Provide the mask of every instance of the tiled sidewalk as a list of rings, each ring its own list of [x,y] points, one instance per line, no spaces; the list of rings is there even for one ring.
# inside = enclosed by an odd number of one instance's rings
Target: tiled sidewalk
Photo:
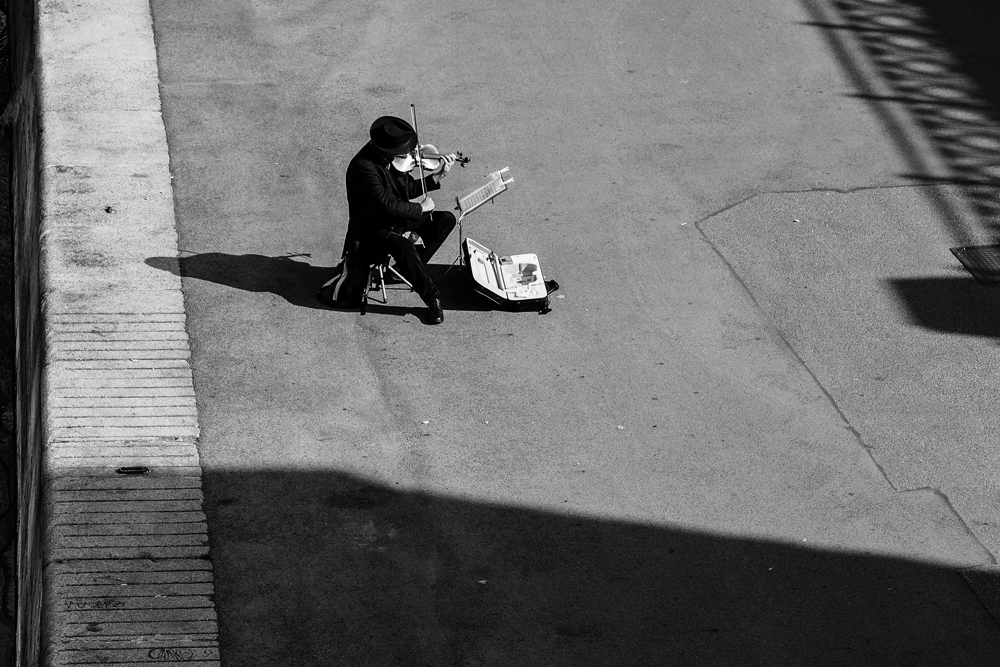
[[[42,406],[46,421],[42,477],[44,544],[43,665],[176,664],[198,667],[220,664],[206,521],[202,508],[201,473],[196,443],[199,432],[180,279],[145,264],[147,256],[177,256],[167,147],[160,113],[155,50],[148,4],[142,0],[42,2],[39,54],[43,85],[42,246],[46,352]]]

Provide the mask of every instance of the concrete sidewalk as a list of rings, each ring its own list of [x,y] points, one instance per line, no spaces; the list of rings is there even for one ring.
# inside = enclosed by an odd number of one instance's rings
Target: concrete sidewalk
[[[146,256],[177,257],[169,160],[159,101],[157,65],[149,6],[144,0],[54,2],[38,4],[39,181],[41,194],[40,245],[40,296],[46,342],[40,402],[44,423],[41,466],[42,583],[40,656],[30,602],[21,610],[18,664],[180,664],[201,667],[218,664],[217,626],[196,440],[199,432],[180,279],[144,264]],[[29,474],[21,493],[33,493]],[[21,34],[14,44],[32,43]],[[34,499],[21,500],[29,512]]]

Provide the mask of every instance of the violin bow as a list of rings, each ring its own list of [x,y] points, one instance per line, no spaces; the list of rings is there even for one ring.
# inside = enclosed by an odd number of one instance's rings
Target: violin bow
[[[412,125],[417,138],[416,149],[416,160],[419,171],[420,180],[423,194],[423,199],[426,200],[427,196],[426,183],[425,183],[420,152],[419,133],[417,127],[416,115],[415,110],[415,105],[411,103],[410,108]]]

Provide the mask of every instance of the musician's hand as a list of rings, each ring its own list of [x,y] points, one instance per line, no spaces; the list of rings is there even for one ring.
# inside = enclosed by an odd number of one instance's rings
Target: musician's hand
[[[444,156],[443,161],[443,172],[441,175],[442,177],[448,174],[455,163],[457,159],[457,154],[452,153]]]
[[[422,213],[430,212],[434,210],[435,205],[431,197],[428,195],[420,202]]]

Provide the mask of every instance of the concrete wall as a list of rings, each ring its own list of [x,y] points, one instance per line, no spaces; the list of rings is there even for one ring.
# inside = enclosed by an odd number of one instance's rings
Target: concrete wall
[[[15,301],[16,426],[18,495],[17,580],[17,665],[39,665],[42,594],[41,514],[42,372],[44,361],[44,322],[41,304],[40,268],[42,260],[40,247],[39,164],[41,137],[38,106],[36,43],[36,6],[34,0],[8,0],[8,42],[10,69],[10,100],[3,117],[4,130],[10,134],[12,155],[10,198],[14,225]]]

